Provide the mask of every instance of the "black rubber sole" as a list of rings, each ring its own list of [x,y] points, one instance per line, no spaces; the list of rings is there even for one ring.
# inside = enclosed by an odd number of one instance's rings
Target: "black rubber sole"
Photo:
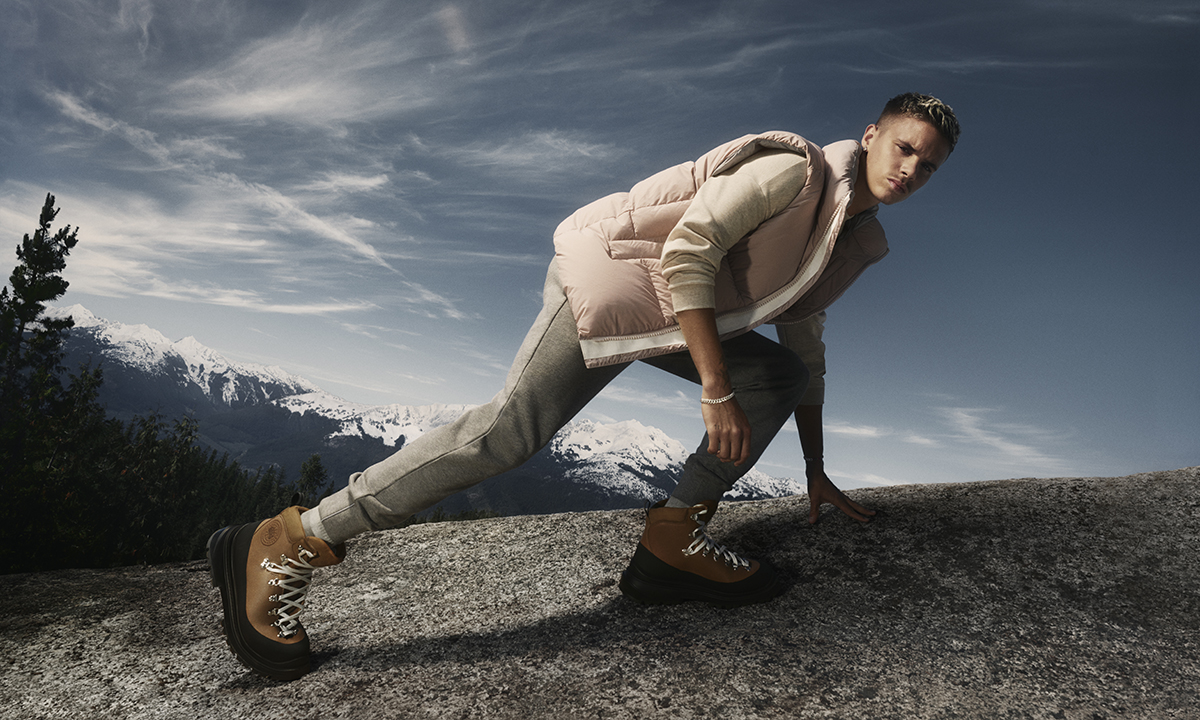
[[[206,548],[213,586],[220,590],[223,612],[222,625],[227,644],[240,662],[249,669],[270,679],[282,681],[296,680],[310,671],[310,656],[307,636],[302,642],[291,644],[278,643],[264,637],[253,628],[245,614],[246,565],[250,543],[258,524],[224,527],[211,535]]]
[[[761,563],[758,571],[745,580],[734,583],[713,582],[670,566],[639,543],[632,560],[622,576],[618,586],[626,597],[645,605],[664,605],[692,601],[703,602],[719,607],[729,608],[765,602],[777,597],[784,590],[784,585],[769,565]]]

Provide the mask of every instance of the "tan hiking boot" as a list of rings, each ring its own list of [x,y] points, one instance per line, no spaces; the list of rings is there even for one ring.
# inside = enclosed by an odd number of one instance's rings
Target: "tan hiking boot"
[[[213,586],[220,588],[224,617],[223,627],[228,644],[240,661],[255,672],[276,680],[293,680],[309,672],[309,640],[299,619],[315,568],[340,563],[345,553],[344,545],[332,548],[320,538],[306,537],[299,517],[307,508],[290,507],[277,516],[260,523],[226,527],[213,534],[208,541],[208,556]]]
[[[667,508],[663,500],[648,511],[645,530],[633,557],[619,584],[621,591],[633,600],[646,604],[670,604],[693,600],[724,607],[731,607],[762,602],[774,598],[783,589],[771,567],[742,557],[711,539],[704,529],[718,506],[713,500],[688,508]]]

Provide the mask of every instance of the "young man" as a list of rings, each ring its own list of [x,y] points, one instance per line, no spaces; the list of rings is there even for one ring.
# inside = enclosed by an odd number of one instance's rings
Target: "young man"
[[[826,501],[864,523],[874,513],[843,496],[823,471],[821,420],[824,366],[823,311],[869,266],[888,252],[876,207],[902,201],[922,187],[952,151],[960,130],[952,110],[935,98],[911,93],[892,98],[859,143],[847,140],[819,148],[796,134],[773,132],[739,138],[691,161],[657,173],[629,190],[594,201],[563,221],[555,233],[556,256],[547,273],[541,311],[518,353],[503,389],[492,401],[421,437],[381,463],[353,475],[348,486],[311,509],[293,507],[266,521],[218,530],[208,544],[213,584],[221,589],[226,637],[236,656],[257,673],[287,681],[309,670],[309,640],[299,620],[313,569],[341,562],[345,540],[365,531],[389,528],[452,494],[525,462],[631,362],[640,360],[697,383],[707,436],[688,459],[673,495],[649,509],[644,533],[619,584],[622,593],[641,603],[670,603],[693,600],[729,607],[770,600],[781,589],[773,569],[714,542],[705,531],[721,497],[754,464],[790,414],[796,416],[806,463],[812,523]],[[750,330],[766,322],[778,324],[780,344]]]

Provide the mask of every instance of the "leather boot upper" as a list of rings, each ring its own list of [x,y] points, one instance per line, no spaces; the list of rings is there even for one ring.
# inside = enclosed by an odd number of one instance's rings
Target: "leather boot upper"
[[[281,591],[277,586],[270,584],[271,580],[279,580],[282,576],[263,567],[268,563],[287,566],[289,557],[294,562],[302,559],[309,565],[317,567],[330,566],[341,562],[345,554],[344,544],[333,548],[319,538],[305,536],[300,518],[306,508],[290,507],[277,516],[262,522],[253,535],[246,563],[246,617],[256,632],[276,642],[287,644],[298,643],[305,639],[303,627],[288,637],[275,626],[276,616],[271,612],[280,608],[282,603],[271,599]],[[301,548],[307,551],[302,558],[300,552]]]
[[[708,538],[704,528],[717,509],[717,501],[707,501],[689,508],[668,508],[661,502],[649,510],[641,544],[655,556],[672,567],[719,583],[732,583],[746,580],[760,569],[759,561],[743,559]],[[741,562],[732,562],[731,557]]]

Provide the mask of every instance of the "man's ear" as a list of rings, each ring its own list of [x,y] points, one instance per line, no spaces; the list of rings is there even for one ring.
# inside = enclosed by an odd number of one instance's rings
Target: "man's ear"
[[[868,151],[870,143],[878,133],[879,129],[877,125],[871,124],[865,129],[861,143],[861,145],[864,151]]]

